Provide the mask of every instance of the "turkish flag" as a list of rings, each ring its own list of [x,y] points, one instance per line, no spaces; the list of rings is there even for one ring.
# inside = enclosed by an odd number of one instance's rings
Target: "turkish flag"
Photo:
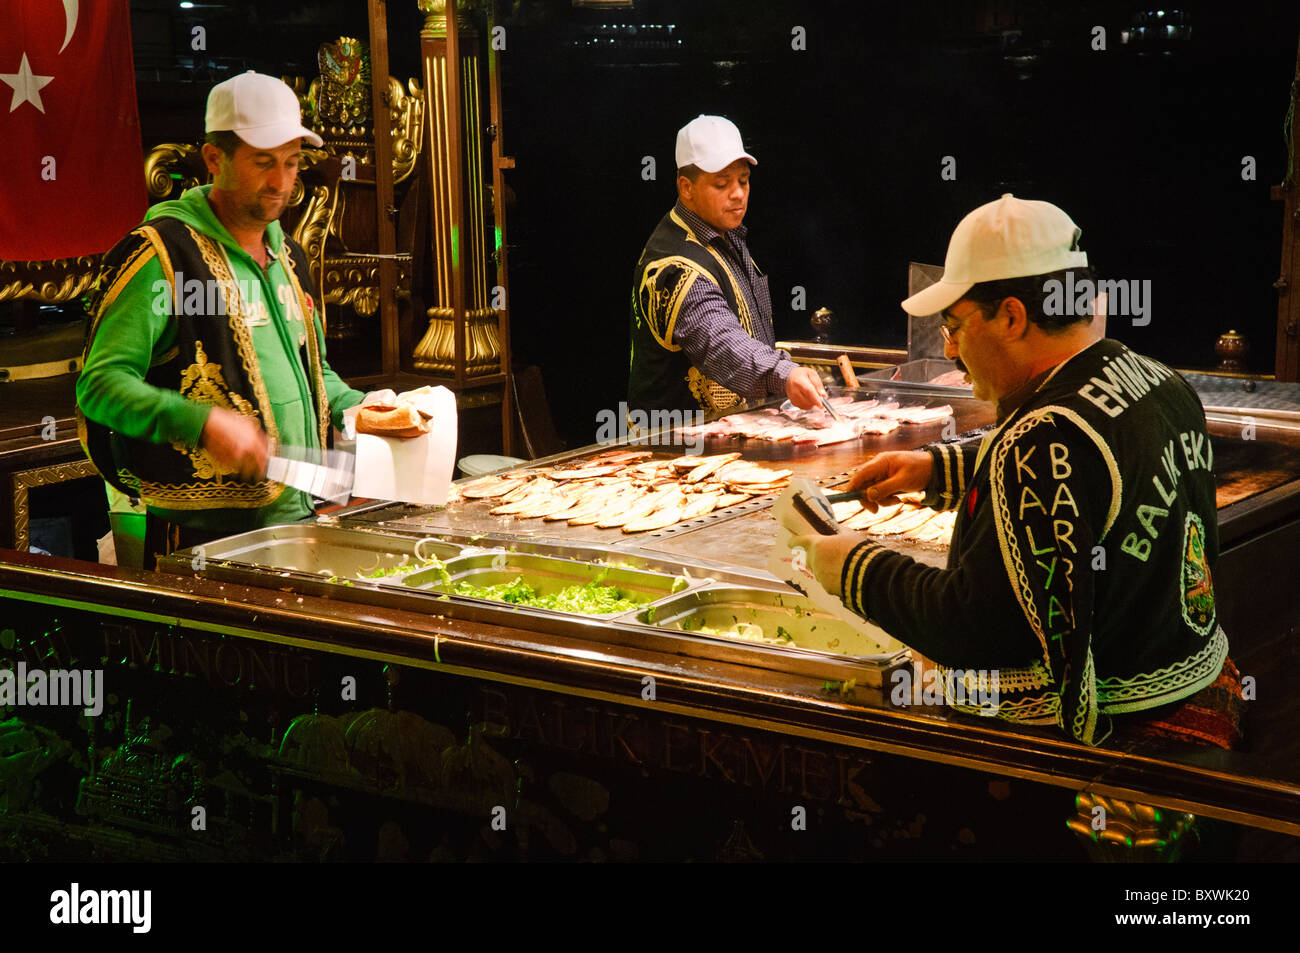
[[[0,179],[0,260],[47,260],[97,254],[106,251],[142,220],[147,205],[131,43],[128,0],[5,0],[0,31],[0,145],[5,153],[4,174]]]

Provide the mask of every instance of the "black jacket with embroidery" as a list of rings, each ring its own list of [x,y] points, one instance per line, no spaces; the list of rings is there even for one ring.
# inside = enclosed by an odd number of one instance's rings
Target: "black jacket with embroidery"
[[[166,299],[176,322],[176,344],[165,360],[148,368],[143,380],[156,387],[174,390],[196,401],[229,409],[255,419],[273,440],[278,438],[277,426],[234,276],[215,239],[179,218],[160,215],[135,229],[104,255],[90,309],[93,316],[84,351],[89,355],[103,316],[145,262],[157,256],[172,287]],[[270,505],[284,492],[284,486],[272,480],[242,481],[203,449],[178,443],[164,444],[128,437],[85,415],[78,406],[78,432],[83,448],[100,475],[113,487],[161,511],[187,511],[220,509],[249,510]],[[329,400],[323,375],[323,361],[316,335],[308,332],[303,349],[312,393],[319,446],[325,447],[329,438]],[[283,239],[300,314],[316,313],[308,298],[314,285],[303,249],[286,234]],[[174,286],[177,274],[190,276],[203,286],[221,289],[220,307],[186,314],[183,297]]]
[[[629,408],[648,410],[681,410],[698,408],[711,412],[732,408],[742,402],[742,397],[706,376],[694,366],[682,347],[674,342],[674,330],[679,312],[695,280],[707,280],[717,286],[745,333],[756,338],[756,322],[766,320],[770,328],[770,303],[767,316],[752,314],[740,284],[746,277],[716,249],[701,242],[674,208],[662,218],[643,249],[634,273],[631,306],[631,345],[628,398]]]
[[[998,670],[998,716],[1022,724],[1058,724],[1078,741],[1096,745],[1110,732],[1104,715],[1144,710],[1186,698],[1216,679],[1228,652],[1227,638],[1216,622],[1211,573],[1218,551],[1213,455],[1200,402],[1192,388],[1174,371],[1107,338],[1061,364],[1020,408],[982,440],[926,447],[935,460],[926,503],[939,508],[959,507],[947,570],[934,569],[869,540],[854,548],[842,570],[844,604],[947,669]]]

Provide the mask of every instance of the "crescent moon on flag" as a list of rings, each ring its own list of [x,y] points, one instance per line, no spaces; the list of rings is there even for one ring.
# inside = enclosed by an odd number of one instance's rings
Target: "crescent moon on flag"
[[[65,38],[59,52],[62,53],[74,35],[78,13],[78,0],[62,0],[65,11],[66,27]]]

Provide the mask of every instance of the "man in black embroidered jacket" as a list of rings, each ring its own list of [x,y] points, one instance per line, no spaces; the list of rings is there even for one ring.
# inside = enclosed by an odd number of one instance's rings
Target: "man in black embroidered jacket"
[[[1227,637],[1217,624],[1211,575],[1218,548],[1212,451],[1199,398],[1176,372],[1103,336],[1103,320],[1086,307],[1058,309],[1060,283],[1072,269],[1076,287],[1091,279],[1076,227],[1060,208],[1007,196],[971,212],[953,233],[942,280],[902,303],[912,315],[943,313],[947,353],[972,380],[975,397],[997,402],[996,427],[980,440],[877,455],[852,478],[871,508],[896,501],[898,493],[924,489],[929,506],[959,509],[946,570],[934,569],[857,535],[795,539],[808,548],[809,566],[828,591],[946,669],[997,671],[998,717],[1024,724],[1057,724],[1081,743],[1098,744],[1111,730],[1107,716],[1157,708],[1189,697],[1217,679],[1228,654]]]
[[[329,368],[305,253],[278,225],[295,181],[304,138],[319,147],[321,139],[302,125],[296,94],[279,79],[249,72],[215,86],[209,95],[203,158],[215,181],[150,209],[146,221],[106,255],[95,291],[84,369],[77,386],[80,432],[89,457],[114,489],[142,500],[149,510],[147,563],[152,554],[261,526],[304,519],[314,512],[310,496],[265,478],[270,438],[292,446],[322,447],[347,410],[364,399]]]
[[[722,116],[700,116],[679,131],[676,144],[678,202],[651,234],[636,266],[631,307],[631,344],[628,405],[634,410],[719,411],[784,393],[799,408],[817,407],[826,388],[811,368],[795,366],[786,353],[776,349],[767,276],[758,270],[749,252],[743,220],[748,207],[750,166],[757,161],[745,151],[738,128]]]

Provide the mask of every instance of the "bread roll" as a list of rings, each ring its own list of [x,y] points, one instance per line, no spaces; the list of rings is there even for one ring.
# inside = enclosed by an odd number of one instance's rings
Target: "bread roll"
[[[395,407],[380,405],[372,405],[359,409],[356,420],[356,432],[386,437],[416,437],[429,433],[425,417],[410,404],[401,403]]]

